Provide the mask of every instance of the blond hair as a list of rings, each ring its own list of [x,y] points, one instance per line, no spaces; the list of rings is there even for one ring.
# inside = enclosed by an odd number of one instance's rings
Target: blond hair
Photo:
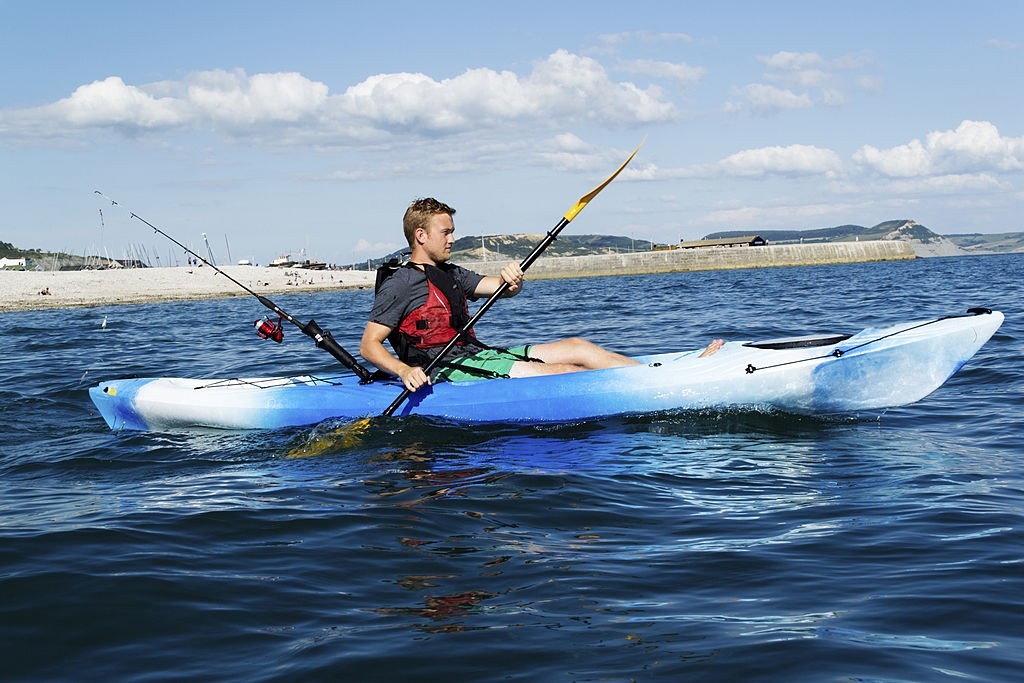
[[[415,232],[421,228],[426,230],[431,217],[438,214],[445,214],[452,216],[456,213],[455,209],[433,198],[419,198],[410,203],[404,215],[403,222],[403,230],[410,247],[415,247]]]

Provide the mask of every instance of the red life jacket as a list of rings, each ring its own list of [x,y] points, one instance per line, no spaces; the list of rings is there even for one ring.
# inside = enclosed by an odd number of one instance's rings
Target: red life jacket
[[[463,328],[470,319],[466,295],[457,281],[445,270],[429,264],[410,264],[406,267],[421,265],[427,278],[428,292],[426,301],[407,315],[396,331],[389,335],[389,340],[401,359],[405,362],[416,365],[425,365]],[[457,344],[463,346],[476,338],[472,329]]]

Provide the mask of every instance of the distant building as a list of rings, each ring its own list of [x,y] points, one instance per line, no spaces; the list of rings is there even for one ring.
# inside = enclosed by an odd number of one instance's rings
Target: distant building
[[[740,236],[729,238],[711,239],[707,239],[695,241],[679,241],[678,249],[689,249],[713,247],[742,247],[763,246],[767,244],[767,240],[757,235],[751,235],[747,236]]]
[[[14,258],[0,257],[0,269],[12,267],[26,268],[26,258]]]

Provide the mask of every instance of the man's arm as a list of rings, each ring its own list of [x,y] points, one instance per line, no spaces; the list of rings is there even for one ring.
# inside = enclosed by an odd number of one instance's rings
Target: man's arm
[[[382,370],[398,376],[409,391],[413,392],[423,385],[431,383],[422,368],[408,365],[390,353],[383,344],[393,329],[381,324],[371,321],[365,327],[360,346],[360,355],[366,360]]]
[[[509,285],[502,297],[510,297],[518,295],[522,290],[524,275],[518,263],[511,262],[502,268],[500,276],[485,276],[479,283],[473,293],[474,297],[479,298],[491,297],[505,281]]]

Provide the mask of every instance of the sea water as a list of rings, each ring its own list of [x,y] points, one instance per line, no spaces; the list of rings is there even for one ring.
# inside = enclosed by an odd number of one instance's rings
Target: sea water
[[[1024,255],[922,259],[910,262],[528,282],[523,294],[495,305],[477,328],[482,339],[499,345],[580,335],[631,355],[697,348],[715,337],[740,340],[858,329],[991,307],[1007,314],[1002,329],[959,374],[919,404],[877,412],[821,418],[751,413],[677,413],[538,427],[499,424],[469,427],[411,418],[381,419],[313,459],[287,456],[327,428],[253,432],[109,433],[85,391],[101,379],[134,376],[225,376],[334,371],[334,361],[294,329],[280,346],[255,337],[251,322],[266,312],[253,297],[0,314],[0,679],[7,681],[631,681],[1003,681],[1024,679],[1024,315]],[[358,291],[272,297],[300,321],[313,317],[354,352],[373,294]]]

